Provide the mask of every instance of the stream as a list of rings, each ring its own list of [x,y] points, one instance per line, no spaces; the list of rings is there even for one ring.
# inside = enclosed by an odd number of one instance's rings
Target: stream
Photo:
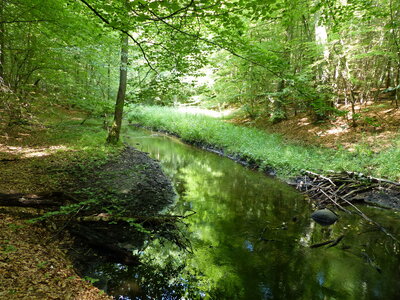
[[[185,144],[175,138],[137,128],[128,128],[125,134],[126,142],[160,161],[164,171],[171,179],[178,194],[176,202],[167,213],[179,215],[195,214],[185,219],[186,226],[182,226],[182,233],[191,241],[191,249],[186,251],[167,241],[160,239],[149,241],[144,249],[138,252],[143,263],[136,267],[127,267],[119,264],[97,265],[89,272],[90,277],[100,279],[96,284],[117,299],[331,299],[400,299],[400,258],[398,245],[375,226],[355,215],[340,213],[340,221],[326,228],[309,219],[314,207],[293,188],[278,180],[244,167],[231,160]],[[360,206],[364,213],[398,237],[400,233],[400,217],[398,212],[365,206]],[[334,247],[309,248],[312,245],[336,239],[342,235],[343,239]]]

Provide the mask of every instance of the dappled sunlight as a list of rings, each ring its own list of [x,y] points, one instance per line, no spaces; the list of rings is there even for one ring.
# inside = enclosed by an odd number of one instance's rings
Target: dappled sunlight
[[[353,152],[357,145],[361,143],[366,145],[371,148],[374,152],[379,152],[389,148],[393,145],[393,141],[399,136],[399,130],[400,110],[389,107],[390,103],[382,101],[377,104],[370,103],[355,107],[357,115],[356,126],[352,128],[351,112],[351,105],[339,105],[338,110],[345,112],[350,112],[345,116],[339,116],[320,122],[315,122],[308,116],[304,113],[299,114],[276,124],[270,125],[264,120],[256,123],[257,127],[265,129],[269,132],[281,134],[289,140],[299,141],[302,143],[312,144],[332,148],[343,148]]]
[[[302,118],[298,121],[298,125],[301,126],[306,126],[311,124],[311,123],[308,117],[304,117],[306,118]]]
[[[325,131],[320,131],[316,134],[319,136],[336,135],[336,136],[342,134],[346,133],[350,131],[349,128],[343,127],[334,127]]]
[[[70,150],[69,148],[63,145],[36,148],[32,147],[13,146],[9,146],[1,144],[0,145],[0,152],[1,152],[13,155],[17,155],[23,158],[42,157],[51,155],[59,151],[65,151]]]
[[[235,109],[226,109],[217,111],[213,110],[204,109],[199,107],[187,106],[181,106],[176,108],[178,112],[196,115],[202,115],[211,117],[216,118],[220,118],[225,117],[231,114],[234,110]]]

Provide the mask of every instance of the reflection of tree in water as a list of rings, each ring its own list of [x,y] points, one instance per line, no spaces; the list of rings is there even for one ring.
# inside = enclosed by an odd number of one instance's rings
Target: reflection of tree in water
[[[383,238],[381,233],[372,230],[356,216],[342,216],[341,221],[327,229],[311,222],[309,217],[312,208],[292,189],[259,173],[247,170],[229,160],[168,140],[154,140],[143,150],[148,152],[157,151],[151,155],[161,160],[167,174],[173,177],[176,189],[181,197],[174,212],[183,215],[192,208],[198,213],[186,220],[190,226],[185,229],[193,245],[194,255],[172,251],[170,247],[160,245],[145,253],[152,263],[158,262],[161,270],[169,263],[168,272],[173,275],[169,282],[176,284],[175,290],[185,294],[189,290],[193,291],[190,299],[200,298],[203,293],[212,299],[323,299],[328,298],[347,299],[394,298],[399,289],[395,283],[399,280],[398,264],[399,260],[397,246]],[[335,247],[310,249],[310,245],[339,237],[345,235],[342,242]],[[385,223],[384,214],[376,210],[365,211],[375,219]],[[393,216],[389,216],[385,225],[388,229]],[[390,230],[395,233],[400,231],[397,225]],[[380,265],[382,274],[373,266]]]
[[[181,299],[186,296],[189,299],[199,299],[204,293],[197,289],[196,278],[196,274],[185,274],[185,265],[183,259],[179,257],[173,257],[158,259],[159,249],[157,249],[155,254],[149,251],[148,257],[143,258],[141,264],[137,266],[124,266],[116,264],[111,264],[98,266],[91,277],[101,279],[94,284],[101,288],[118,299]]]

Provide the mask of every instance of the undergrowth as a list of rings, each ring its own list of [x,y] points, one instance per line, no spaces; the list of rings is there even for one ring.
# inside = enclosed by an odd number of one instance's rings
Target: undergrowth
[[[300,170],[309,170],[317,172],[338,171],[349,171],[360,172],[368,175],[388,178],[394,180],[400,180],[400,140],[394,141],[392,147],[379,153],[375,153],[365,145],[360,144],[353,152],[343,149],[336,150],[314,146],[307,146],[286,142],[280,135],[268,133],[258,129],[239,126],[227,123],[220,119],[198,114],[184,113],[169,107],[143,106],[131,106],[128,113],[128,118],[131,123],[139,123],[144,126],[157,130],[163,130],[178,135],[184,140],[191,142],[198,142],[220,148],[227,154],[239,156],[250,161],[256,162],[262,168],[273,168],[281,178],[300,174]]]

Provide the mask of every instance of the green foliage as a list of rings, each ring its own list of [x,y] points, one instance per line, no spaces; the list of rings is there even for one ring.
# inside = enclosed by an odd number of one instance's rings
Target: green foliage
[[[83,279],[88,282],[92,284],[93,284],[99,281],[99,279],[93,278],[88,276],[84,276]]]
[[[285,142],[279,135],[269,134],[258,129],[241,127],[226,123],[222,120],[198,114],[182,113],[175,109],[170,108],[135,106],[131,106],[129,113],[129,122],[138,122],[143,125],[158,130],[163,130],[178,135],[185,141],[207,145],[221,149],[228,155],[237,156],[257,164],[263,168],[273,168],[281,176],[298,175],[304,169],[322,172],[330,170],[339,171],[353,171],[376,176],[382,176],[396,180],[400,178],[400,166],[396,163],[400,157],[400,152],[397,146],[376,155],[367,147],[360,144],[354,153],[343,149],[336,150],[310,146],[303,146]]]
[[[8,245],[1,245],[0,253],[1,252],[3,252],[5,254],[13,252],[16,252],[17,250],[17,248],[15,246],[7,244]]]

